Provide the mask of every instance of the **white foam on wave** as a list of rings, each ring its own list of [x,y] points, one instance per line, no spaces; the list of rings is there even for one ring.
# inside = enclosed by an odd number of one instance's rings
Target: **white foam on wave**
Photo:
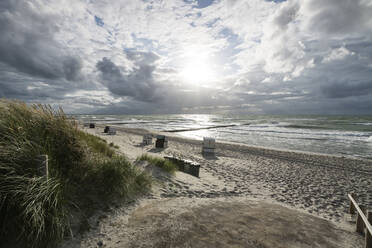
[[[366,141],[371,142],[372,142],[372,136],[368,137]]]
[[[353,123],[359,125],[372,126],[372,123],[370,122],[365,122],[361,123]]]

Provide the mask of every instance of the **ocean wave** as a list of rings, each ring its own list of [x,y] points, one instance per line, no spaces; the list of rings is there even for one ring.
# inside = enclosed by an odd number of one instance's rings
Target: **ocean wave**
[[[361,123],[354,123],[352,124],[358,125],[371,126],[372,126],[372,123],[370,122],[365,122]]]
[[[286,130],[280,129],[268,129],[270,128],[264,129],[253,129],[251,127],[244,129],[240,129],[241,130],[240,134],[261,133],[276,133],[280,134],[297,135],[319,136],[327,136],[327,137],[331,136],[336,138],[339,137],[358,137],[356,138],[364,137],[368,137],[371,135],[366,133],[358,132],[333,132],[335,131],[313,132],[309,131],[305,132],[306,131],[300,132],[299,130],[295,131]]]
[[[332,129],[330,128],[325,127],[321,126],[309,125],[304,125],[290,124],[292,125],[287,125],[282,127],[290,128],[305,129]]]

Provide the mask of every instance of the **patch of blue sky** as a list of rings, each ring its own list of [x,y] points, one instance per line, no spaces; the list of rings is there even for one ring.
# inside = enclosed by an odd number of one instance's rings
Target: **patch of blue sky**
[[[132,33],[131,37],[132,36],[136,45],[136,48],[142,50],[152,51],[156,51],[158,48],[158,43],[150,39],[142,38],[136,36],[136,34]]]
[[[221,38],[225,38],[229,42],[229,46],[234,47],[242,43],[243,42],[238,35],[233,32],[232,31],[230,28],[223,28],[219,33],[219,37]]]
[[[214,0],[182,0],[186,3],[192,4],[196,4],[193,6],[196,8],[205,8],[213,4]]]
[[[153,4],[154,6],[154,1],[152,0],[142,0],[145,4],[146,2],[146,10],[149,11],[153,10],[154,8]]]
[[[190,4],[195,3],[195,0],[183,0],[184,2]]]
[[[111,45],[111,46],[115,44],[117,41],[114,37],[110,36],[106,38],[106,44]]]
[[[214,26],[219,20],[222,20],[220,18],[216,18],[212,20],[206,24],[208,26],[206,27],[210,27],[209,28]]]
[[[231,69],[228,73],[235,73],[240,67],[234,63],[234,59],[235,55],[242,51],[242,49],[237,47],[244,42],[243,41],[238,35],[234,33],[228,28],[223,28],[219,33],[219,38],[223,38],[227,40],[228,41],[228,45],[218,53],[222,58],[223,56],[224,63],[230,64]]]
[[[213,5],[214,0],[197,0],[198,3],[197,8],[204,8],[210,6],[212,3]]]
[[[197,12],[195,13],[189,13],[185,14],[185,17],[201,17],[202,13],[201,12]]]
[[[103,19],[95,15],[94,17],[96,25],[102,27],[104,26],[104,22]]]

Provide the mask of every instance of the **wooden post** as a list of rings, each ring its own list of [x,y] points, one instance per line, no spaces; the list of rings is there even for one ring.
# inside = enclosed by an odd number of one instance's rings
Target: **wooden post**
[[[358,211],[357,215],[356,228],[356,232],[361,233],[359,234],[363,234],[364,232],[364,225],[365,227],[363,220],[361,216]],[[363,213],[364,213],[366,209],[365,206],[361,205],[359,206]]]
[[[48,162],[49,160],[48,155],[45,155],[45,169],[46,179],[47,181],[49,177],[49,173]]]
[[[349,213],[353,215],[354,213],[355,215],[355,208],[353,203],[350,199],[350,202]],[[351,193],[351,195],[356,201],[356,197],[355,193]]]
[[[39,156],[38,156],[40,163],[39,171],[41,175],[46,176],[47,181],[49,176],[48,167],[48,155],[41,155]]]
[[[372,248],[372,235],[368,229],[366,229],[365,238],[365,248]],[[372,211],[367,211],[367,218],[370,224],[371,222],[372,224]]]

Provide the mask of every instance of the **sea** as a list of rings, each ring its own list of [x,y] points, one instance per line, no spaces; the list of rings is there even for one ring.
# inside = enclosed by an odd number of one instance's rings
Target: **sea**
[[[263,115],[218,115],[196,114],[173,114],[169,115],[75,115],[74,117],[85,122],[103,123],[114,126],[132,128],[141,128],[165,132],[172,132],[172,135],[176,135],[201,140],[205,137],[212,137],[219,141],[225,141],[269,148],[319,153],[366,159],[372,159],[372,116],[337,116],[293,115],[289,116]]]

